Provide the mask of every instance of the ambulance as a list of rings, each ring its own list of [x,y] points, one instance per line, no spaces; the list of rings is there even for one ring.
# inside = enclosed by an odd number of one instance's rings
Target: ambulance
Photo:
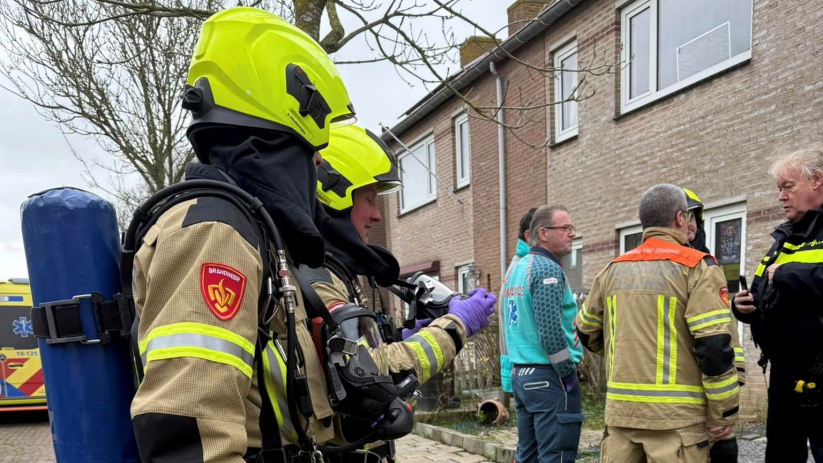
[[[13,278],[8,281],[0,282],[0,411],[46,410],[46,400],[42,368],[37,339],[33,334],[30,313],[32,305],[30,288],[28,279],[20,278]]]

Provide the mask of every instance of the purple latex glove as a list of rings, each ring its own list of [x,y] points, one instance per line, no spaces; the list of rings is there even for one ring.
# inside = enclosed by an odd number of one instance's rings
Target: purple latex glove
[[[468,294],[470,298],[464,299],[457,297],[452,298],[449,303],[449,314],[456,316],[462,321],[466,329],[466,336],[470,337],[484,328],[489,325],[490,321],[489,317],[495,312],[494,304],[496,303],[496,297],[482,288],[476,288]]]
[[[403,329],[401,335],[401,339],[404,341],[410,337],[415,334],[423,328],[428,326],[432,321],[432,319],[424,319],[420,320],[416,320],[414,329]]]
[[[571,374],[561,379],[562,382],[567,393],[570,393],[574,387],[578,384],[578,378],[576,372],[572,372]]]

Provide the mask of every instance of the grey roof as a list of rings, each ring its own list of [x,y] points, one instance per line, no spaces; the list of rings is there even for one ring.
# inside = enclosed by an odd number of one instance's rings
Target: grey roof
[[[459,92],[489,71],[489,63],[496,63],[503,60],[548,28],[569,11],[587,0],[556,0],[551,6],[542,11],[536,20],[531,22],[501,43],[500,47],[488,52],[470,63],[458,73],[448,78],[449,84]],[[398,136],[415,125],[454,95],[452,91],[442,83],[405,113],[406,117],[390,130]],[[380,136],[387,144],[392,140],[390,135],[384,133]]]

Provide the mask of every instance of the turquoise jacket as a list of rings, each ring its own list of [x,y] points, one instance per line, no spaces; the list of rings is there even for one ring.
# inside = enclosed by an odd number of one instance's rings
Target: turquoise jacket
[[[500,347],[501,351],[500,362],[501,386],[503,391],[511,393],[512,389],[511,380],[512,364],[507,353],[505,330],[504,323],[501,321],[506,319],[502,315],[502,307],[501,305],[500,328]],[[503,286],[507,285],[507,280],[516,264],[525,256],[529,253],[529,246],[524,240],[518,240],[516,247],[516,252],[508,268],[504,277]]]
[[[574,372],[582,357],[582,351],[574,322],[577,312],[577,307],[566,277],[557,260],[552,254],[541,248],[533,247],[527,256],[521,259],[512,270],[501,294],[503,315],[502,321],[505,325],[505,334],[508,354],[512,364],[551,364],[561,378]]]

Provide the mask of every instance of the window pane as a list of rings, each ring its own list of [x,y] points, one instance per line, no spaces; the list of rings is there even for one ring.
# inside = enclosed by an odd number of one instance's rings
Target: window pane
[[[659,0],[658,89],[663,89],[750,49],[752,0]]]
[[[634,98],[649,91],[650,43],[650,31],[651,9],[647,8],[640,13],[635,15],[630,18],[630,46],[629,55],[631,62],[629,66],[630,76],[629,99]]]
[[[402,208],[413,206],[422,202],[429,197],[429,174],[423,164],[428,162],[428,157],[425,155],[426,145],[422,144],[412,150],[411,154],[404,156],[400,161],[401,168],[403,172]]]
[[[639,246],[642,242],[642,232],[630,234],[624,236],[624,252],[627,252]]]
[[[567,102],[562,104],[562,131],[577,125],[577,116],[574,106],[576,102]],[[571,97],[577,83],[577,74],[570,72],[561,72],[561,78],[562,92],[561,96],[564,101]],[[577,70],[577,52],[565,58],[561,63],[561,68]]]
[[[428,190],[429,195],[435,194],[436,188],[436,178],[434,177],[435,171],[435,152],[434,143],[430,142],[425,145],[428,150],[428,166],[431,172],[431,175],[429,175]]]
[[[468,121],[464,121],[459,124],[459,128],[460,164],[459,179],[466,179],[469,174],[469,142]]]
[[[581,249],[573,249],[571,253],[561,258],[561,265],[568,279],[568,282],[573,292],[578,293],[588,290],[582,286],[582,277],[583,273],[582,266],[582,254]]]
[[[723,269],[727,282],[729,292],[734,293],[738,291],[740,270],[742,229],[742,220],[739,218],[718,222],[716,222],[714,233],[716,259]]]

